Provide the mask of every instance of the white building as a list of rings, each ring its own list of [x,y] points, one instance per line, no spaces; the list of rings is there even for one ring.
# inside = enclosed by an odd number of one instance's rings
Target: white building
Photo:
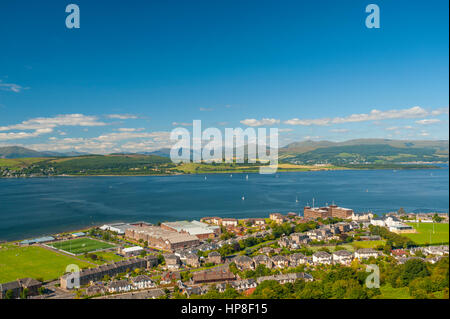
[[[335,263],[347,265],[351,263],[353,259],[353,254],[350,252],[346,250],[340,250],[333,252],[332,256],[334,264]]]
[[[127,257],[136,256],[140,254],[140,253],[145,250],[142,247],[138,246],[132,246],[134,247],[122,248],[119,250],[119,254],[120,253]]]
[[[369,248],[364,248],[357,250],[355,253],[355,258],[362,259],[367,259],[371,257],[377,258],[379,256],[379,252],[373,249]]]
[[[324,251],[319,251],[315,253],[314,253],[312,257],[313,257],[313,263],[316,264],[331,264],[332,262],[332,255]]]

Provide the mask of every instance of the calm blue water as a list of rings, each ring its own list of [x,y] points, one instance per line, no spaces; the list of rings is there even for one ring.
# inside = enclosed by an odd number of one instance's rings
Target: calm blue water
[[[249,180],[244,179],[246,174],[219,174],[201,175],[192,175],[157,177],[104,177],[0,179],[0,240],[11,240],[55,233],[107,222],[144,220],[151,222],[199,218],[203,216],[264,217],[273,212],[300,212],[307,203],[311,204],[314,196],[316,205],[323,205],[333,201],[340,206],[352,208],[357,212],[372,210],[377,213],[383,213],[403,207],[409,212],[435,211],[448,212],[449,204],[449,169],[420,170],[400,170],[395,172],[390,170],[300,172],[269,175],[249,174]]]

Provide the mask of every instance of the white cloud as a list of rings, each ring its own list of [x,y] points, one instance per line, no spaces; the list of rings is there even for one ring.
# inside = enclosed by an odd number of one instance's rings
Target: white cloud
[[[374,109],[368,113],[354,114],[344,117],[327,118],[313,119],[300,119],[296,118],[285,121],[284,123],[290,125],[304,125],[302,126],[316,125],[323,126],[333,124],[352,123],[368,121],[378,121],[392,119],[406,119],[422,117],[426,116],[432,113],[418,106],[417,106],[406,109],[394,110],[382,111]]]
[[[395,126],[391,127],[387,127],[386,130],[388,131],[392,131],[397,130],[400,128],[398,126]]]
[[[118,131],[123,132],[137,132],[142,131],[145,129],[143,128],[118,128]]]
[[[331,129],[330,131],[334,133],[345,133],[349,132],[349,129],[342,128],[340,129]]]
[[[432,111],[431,114],[431,115],[435,116],[445,114],[449,114],[449,108],[447,107],[443,107],[445,108],[440,108]]]
[[[28,89],[28,88],[20,86],[20,85],[12,83],[4,83],[1,79],[0,81],[0,88],[1,90],[13,92],[18,93],[22,91],[23,90]]]
[[[438,119],[421,119],[423,120],[419,120],[414,123],[416,123],[422,125],[427,125],[437,123],[442,121]]]
[[[175,126],[190,126],[194,125],[192,123],[184,122],[172,122],[172,125]]]
[[[304,136],[303,139],[308,140],[320,139],[322,137],[318,136]]]
[[[0,131],[23,130],[34,130],[34,132],[18,132],[0,133],[0,140],[36,137],[40,135],[52,132],[56,127],[63,126],[103,126],[108,124],[98,121],[96,116],[88,116],[81,114],[65,114],[47,118],[41,117],[28,120],[21,122],[22,123],[6,126],[1,126]]]
[[[251,119],[247,119],[240,121],[240,123],[245,125],[253,127],[262,126],[269,126],[280,123],[280,120],[278,119],[263,118],[262,120]]]
[[[36,130],[44,128],[54,128],[60,126],[103,126],[108,124],[101,122],[99,122],[96,116],[88,116],[81,114],[65,114],[54,117],[45,118],[43,117],[31,119],[18,124],[0,127],[0,131],[7,131],[16,129],[25,130]]]
[[[203,112],[206,112],[213,111],[213,108],[209,108],[201,107],[198,109]]]
[[[111,119],[123,119],[121,120],[130,119],[137,119],[138,117],[137,115],[129,114],[110,114],[106,116]]]
[[[87,138],[64,138],[60,139],[56,138],[50,138],[48,143],[36,144],[29,144],[25,146],[40,151],[46,150],[53,151],[68,151],[72,150],[76,151],[93,153],[98,154],[103,154],[126,151],[132,152],[141,151],[149,151],[171,146],[173,142],[170,139],[170,132],[160,131],[143,133],[133,132],[126,132],[105,134],[97,137]]]
[[[292,132],[293,130],[294,129],[286,128],[281,128],[283,129],[278,129],[278,132]]]

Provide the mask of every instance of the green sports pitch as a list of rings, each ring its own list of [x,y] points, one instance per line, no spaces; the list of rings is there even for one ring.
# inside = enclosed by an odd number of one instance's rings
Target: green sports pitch
[[[110,244],[100,241],[88,238],[81,238],[77,239],[74,239],[61,241],[52,243],[47,245],[57,249],[65,251],[76,255],[91,252],[115,247],[114,245]]]

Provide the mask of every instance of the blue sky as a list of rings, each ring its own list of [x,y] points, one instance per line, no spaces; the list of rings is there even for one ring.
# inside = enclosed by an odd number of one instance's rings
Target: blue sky
[[[241,1],[136,1],[18,1],[0,2],[0,145],[21,145],[40,150],[106,152],[119,151],[147,151],[167,146],[169,133],[174,127],[186,125],[199,118],[204,127],[279,127],[281,144],[309,139],[342,140],[373,137],[399,139],[448,139],[448,47],[448,1],[324,1]],[[65,28],[65,7],[70,3],[78,3],[81,13],[81,29]],[[370,2],[380,6],[381,29],[365,28],[365,8]]]

